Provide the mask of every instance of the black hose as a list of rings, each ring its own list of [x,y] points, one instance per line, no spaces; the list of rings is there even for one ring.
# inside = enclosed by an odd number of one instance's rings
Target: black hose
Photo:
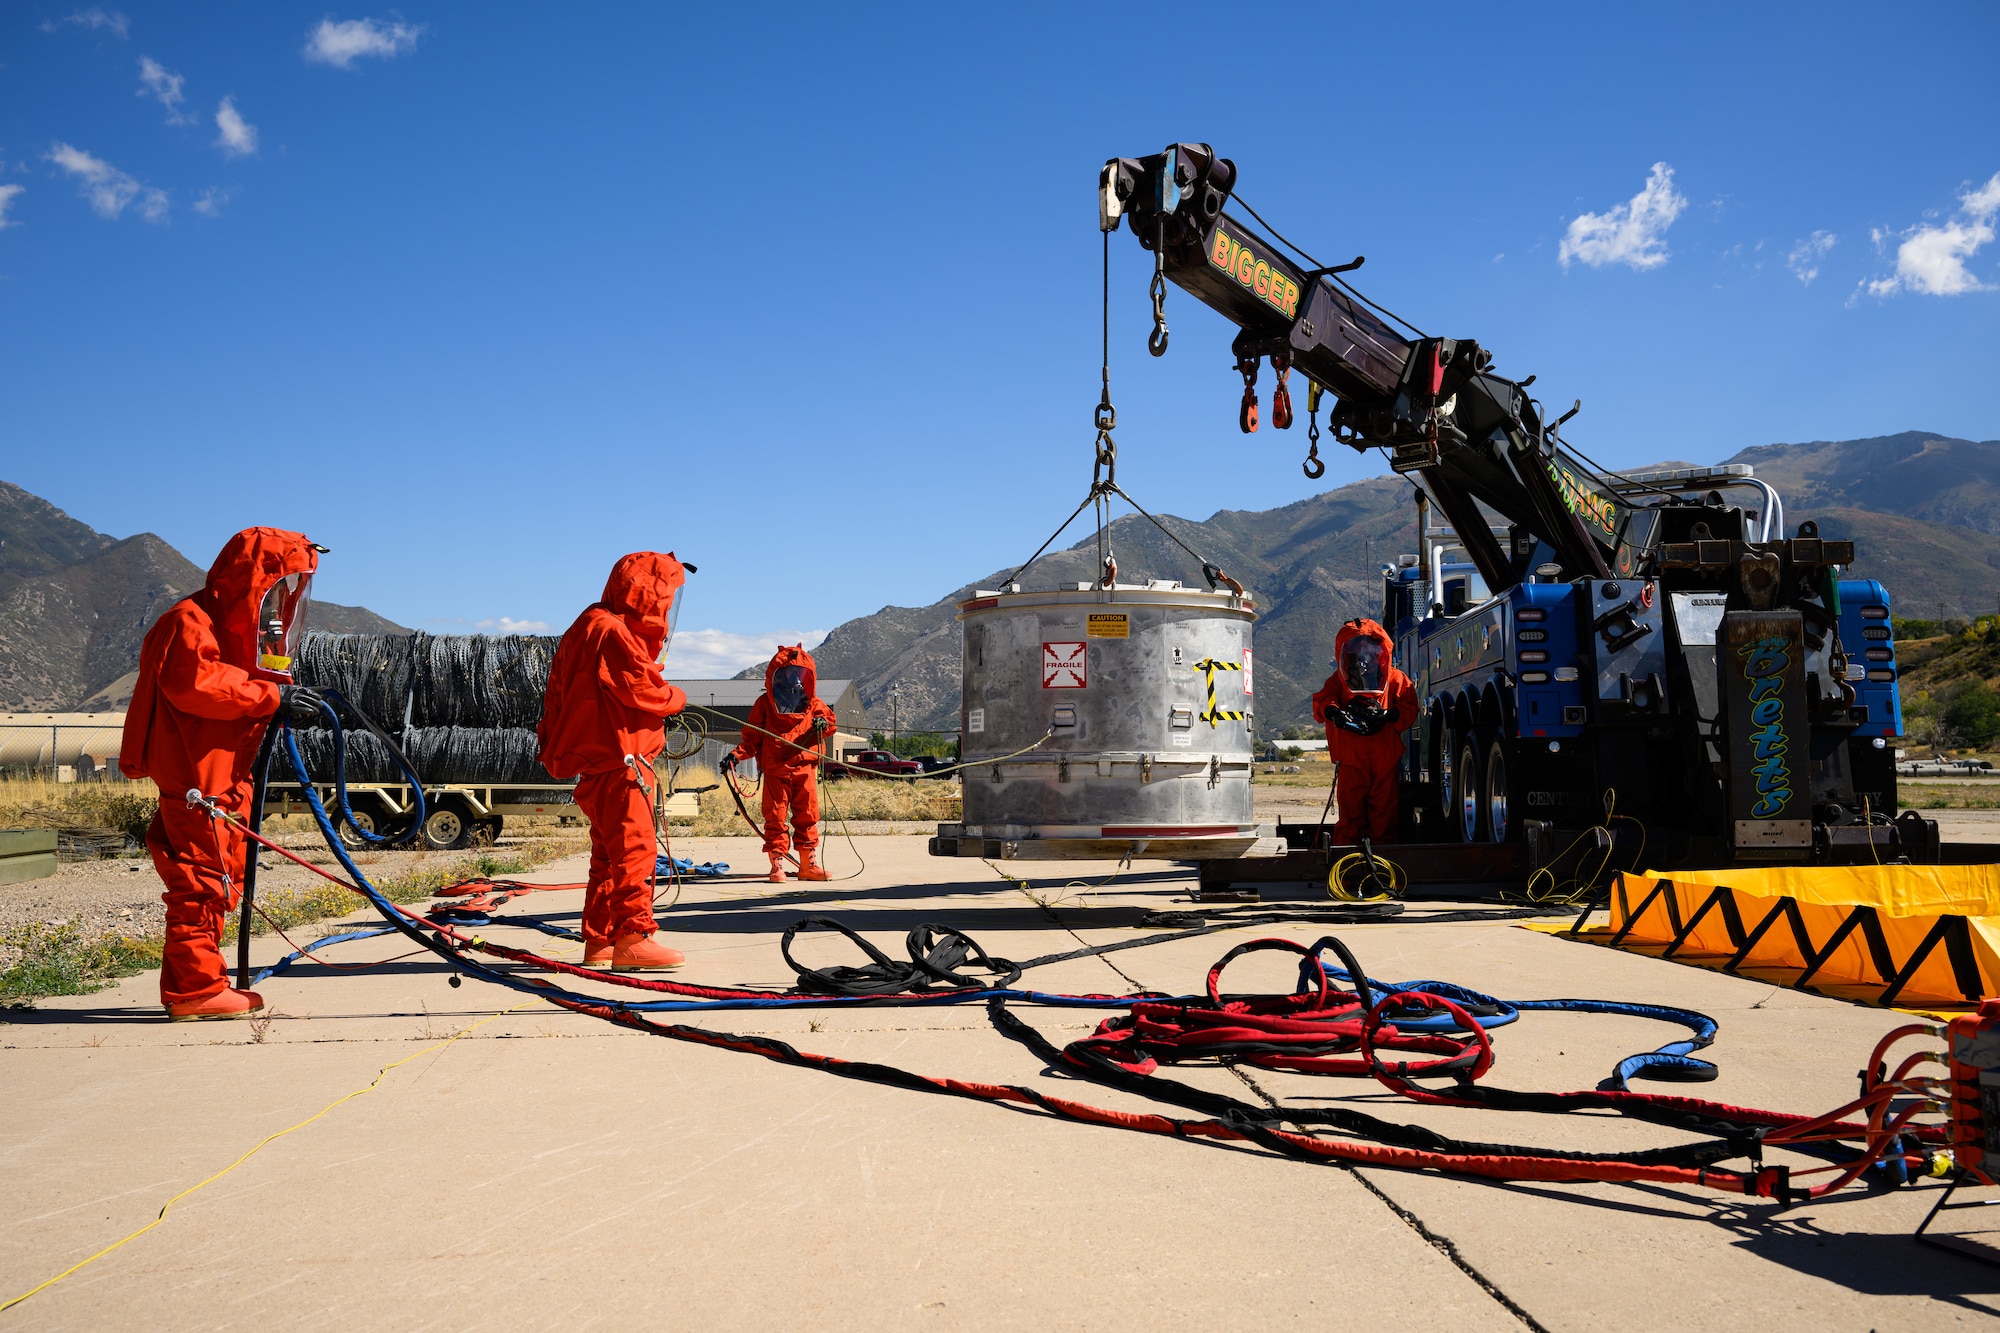
[[[259,856],[257,844],[246,838],[237,947],[237,989],[248,990],[250,985],[250,936]],[[261,832],[267,788],[268,769],[280,727],[275,713],[265,726],[255,762],[253,790],[249,814],[249,828]]]

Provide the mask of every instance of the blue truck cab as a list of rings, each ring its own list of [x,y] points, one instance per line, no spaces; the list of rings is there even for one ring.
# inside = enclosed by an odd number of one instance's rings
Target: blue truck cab
[[[1504,842],[1519,836],[1527,819],[1575,829],[1605,822],[1614,809],[1642,817],[1689,798],[1686,773],[1722,773],[1726,706],[1719,692],[1716,643],[1728,600],[1720,590],[1645,578],[1533,579],[1491,596],[1474,565],[1435,544],[1429,571],[1413,555],[1383,569],[1382,621],[1394,644],[1394,661],[1414,682],[1421,715],[1404,737],[1402,836],[1419,841]],[[1821,635],[1803,667],[1816,692],[1813,766],[1816,809],[1831,823],[1865,812],[1895,812],[1894,745],[1903,732],[1888,592],[1875,580],[1839,580],[1833,633]]]

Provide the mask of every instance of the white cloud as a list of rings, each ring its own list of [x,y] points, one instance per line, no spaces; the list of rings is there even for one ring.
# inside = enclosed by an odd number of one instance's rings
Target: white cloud
[[[141,85],[135,96],[155,98],[168,111],[168,124],[180,125],[193,123],[195,118],[182,112],[184,76],[172,72],[148,56],[141,56],[139,63]]]
[[[0,185],[0,229],[19,225],[18,221],[9,221],[6,216],[15,197],[24,192],[26,187],[16,184]]]
[[[137,199],[144,219],[157,222],[164,219],[170,207],[166,191],[143,186],[130,175],[91,155],[66,143],[56,142],[45,158],[78,180],[81,193],[100,216],[115,220]]]
[[[355,60],[365,57],[391,58],[413,48],[423,29],[421,25],[407,25],[400,22],[385,23],[372,18],[336,22],[329,18],[324,20],[311,33],[303,53],[308,61],[328,64],[343,69],[350,69]]]
[[[523,634],[546,633],[551,629],[549,623],[537,620],[519,620],[506,616],[495,617],[474,622],[473,628],[480,632],[504,634]]]
[[[59,25],[71,25],[97,30],[108,30],[122,40],[129,35],[129,19],[122,12],[108,11],[100,7],[92,7],[71,14],[58,21],[45,21],[40,25],[43,32],[54,32]]]
[[[256,128],[245,121],[234,105],[233,96],[225,96],[219,104],[215,117],[219,133],[216,143],[230,157],[254,154],[257,148],[258,134]]]
[[[219,216],[221,210],[230,200],[232,192],[221,187],[209,187],[191,204],[194,211],[202,216],[213,218]]]
[[[1799,242],[1787,253],[1786,262],[1789,269],[1798,277],[1802,284],[1809,286],[1819,274],[1819,263],[1837,243],[1837,235],[1823,230],[1815,230],[1810,236]]]
[[[779,631],[751,634],[741,634],[712,629],[680,631],[674,635],[668,649],[666,661],[667,675],[680,679],[704,679],[727,678],[748,667],[766,662],[780,645],[802,643],[808,648],[817,646],[826,636],[827,630]]]
[[[1960,207],[1952,218],[1944,222],[1920,224],[1898,234],[1877,228],[1871,235],[1878,247],[1893,236],[1900,236],[1894,276],[1866,281],[1862,286],[1871,296],[1884,297],[1906,290],[1929,295],[1948,296],[1993,289],[1982,282],[1968,269],[1965,262],[1994,239],[1996,218],[2000,218],[2000,172],[1981,186],[1968,189],[1960,195]]]
[[[1673,188],[1673,169],[1663,162],[1654,163],[1644,188],[1629,201],[1601,214],[1585,213],[1572,220],[1559,247],[1559,262],[1566,268],[1574,258],[1594,268],[1617,262],[1639,270],[1653,269],[1668,262],[1664,233],[1687,206],[1687,199]]]

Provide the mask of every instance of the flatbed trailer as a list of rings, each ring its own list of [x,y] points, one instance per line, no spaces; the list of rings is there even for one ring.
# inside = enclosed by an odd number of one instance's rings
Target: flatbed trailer
[[[424,783],[426,817],[420,836],[407,846],[440,851],[463,848],[479,840],[497,841],[509,816],[554,816],[571,824],[585,819],[574,800],[574,784],[440,783]],[[409,815],[415,801],[409,783],[350,782],[347,788],[355,822],[371,832],[392,828]],[[310,814],[310,808],[298,783],[270,783],[266,801],[266,814]],[[667,797],[663,813],[669,818],[692,818],[698,811],[698,798],[694,792],[677,792]],[[367,843],[343,823],[338,831],[344,844],[358,849]],[[335,792],[332,783],[313,784],[321,802],[330,809]]]

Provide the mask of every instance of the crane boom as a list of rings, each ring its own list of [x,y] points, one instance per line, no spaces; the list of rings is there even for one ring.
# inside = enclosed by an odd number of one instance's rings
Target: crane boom
[[[1451,522],[1490,589],[1513,587],[1551,557],[1566,577],[1630,573],[1653,540],[1651,527],[1592,469],[1565,451],[1526,384],[1492,373],[1492,355],[1474,340],[1403,335],[1338,278],[1362,263],[1307,269],[1227,208],[1236,183],[1236,166],[1207,145],[1181,143],[1149,157],[1110,159],[1100,175],[1100,227],[1108,233],[1123,221],[1156,258],[1157,272],[1238,326],[1232,348],[1250,394],[1259,361],[1269,358],[1281,381],[1294,369],[1337,399],[1329,420],[1336,438],[1360,452],[1381,447],[1395,472],[1417,476]],[[1494,538],[1481,504],[1506,519],[1513,532],[1507,548]]]

